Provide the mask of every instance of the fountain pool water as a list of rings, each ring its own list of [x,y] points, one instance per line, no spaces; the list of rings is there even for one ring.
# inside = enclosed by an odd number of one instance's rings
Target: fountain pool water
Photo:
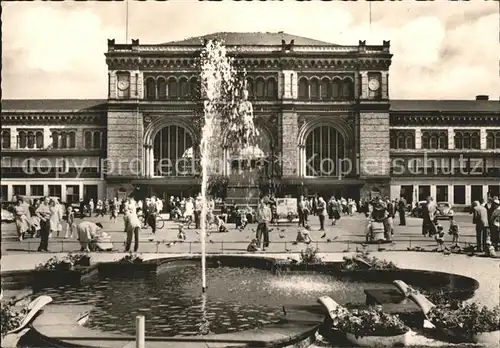
[[[207,279],[211,285],[204,294],[200,294],[201,279],[199,275],[201,271],[199,264],[195,263],[183,267],[168,269],[154,280],[108,280],[81,287],[61,287],[53,289],[44,289],[43,294],[50,295],[56,304],[89,304],[94,306],[89,319],[85,325],[101,331],[133,335],[135,331],[134,324],[135,315],[144,315],[146,319],[146,335],[169,337],[178,335],[185,336],[197,336],[212,333],[224,333],[242,331],[279,321],[283,316],[282,306],[289,307],[314,304],[319,296],[328,295],[341,304],[354,303],[362,304],[365,300],[364,288],[383,288],[388,285],[376,283],[341,281],[333,276],[321,274],[289,273],[277,276],[269,271],[251,268],[221,267],[207,269]]]

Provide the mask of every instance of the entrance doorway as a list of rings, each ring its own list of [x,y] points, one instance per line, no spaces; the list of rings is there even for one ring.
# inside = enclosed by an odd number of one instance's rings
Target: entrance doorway
[[[413,205],[413,200],[414,186],[412,185],[402,185],[400,189],[400,196],[401,196],[406,200],[407,204]]]
[[[83,197],[86,202],[87,202],[92,198],[95,202],[98,198],[98,186],[96,185],[84,185],[83,190]]]

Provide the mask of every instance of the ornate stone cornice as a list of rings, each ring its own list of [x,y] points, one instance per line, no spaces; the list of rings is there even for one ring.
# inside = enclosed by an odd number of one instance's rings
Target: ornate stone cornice
[[[406,126],[410,125],[421,126],[446,126],[463,125],[488,126],[500,123],[500,115],[485,114],[483,115],[475,113],[473,114],[454,115],[437,113],[431,114],[430,113],[424,114],[403,114],[399,113],[397,114],[391,113],[390,118],[390,122],[391,126]]]
[[[234,61],[235,67],[239,69],[256,70],[298,70],[310,69],[314,71],[355,69],[364,70],[388,70],[391,64],[391,57],[339,57],[331,58],[316,56],[311,57],[299,56],[297,57],[278,57],[274,58],[268,57],[236,57]],[[188,56],[172,57],[144,57],[123,55],[123,56],[108,55],[106,62],[110,70],[132,70],[155,71],[176,71],[181,70],[186,72],[198,70],[198,65],[197,58]]]
[[[100,113],[101,114],[89,113],[36,113],[9,113],[7,114],[2,114],[1,117],[2,124],[17,125],[17,124],[24,125],[53,125],[66,124],[70,125],[79,124],[106,125],[106,114]]]

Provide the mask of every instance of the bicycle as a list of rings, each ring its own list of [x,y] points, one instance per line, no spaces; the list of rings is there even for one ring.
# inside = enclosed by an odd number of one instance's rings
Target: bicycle
[[[156,216],[156,229],[158,230],[162,229],[165,225],[165,221],[158,213]],[[149,226],[145,220],[145,219],[144,215],[140,215],[139,218],[141,222],[142,225],[146,228]]]

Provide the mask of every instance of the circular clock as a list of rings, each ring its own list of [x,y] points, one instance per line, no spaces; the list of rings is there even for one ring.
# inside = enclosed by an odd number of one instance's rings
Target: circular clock
[[[130,84],[126,81],[119,81],[118,83],[118,87],[120,90],[124,90],[128,89],[129,85]]]
[[[379,89],[380,85],[379,81],[376,79],[372,79],[368,82],[368,86],[371,91],[375,91]]]

